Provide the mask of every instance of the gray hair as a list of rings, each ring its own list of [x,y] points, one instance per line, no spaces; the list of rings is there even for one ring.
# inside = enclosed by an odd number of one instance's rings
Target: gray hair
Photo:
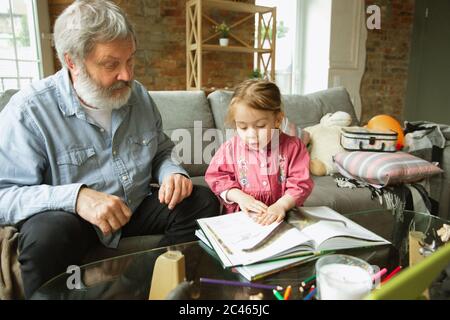
[[[58,57],[62,65],[67,67],[64,56],[67,52],[75,61],[79,62],[84,60],[94,47],[96,43],[100,43],[109,42],[118,39],[126,39],[131,37],[136,41],[135,31],[123,11],[118,6],[111,2],[106,0],[76,0],[74,3],[67,7],[57,19],[54,28],[54,41]]]

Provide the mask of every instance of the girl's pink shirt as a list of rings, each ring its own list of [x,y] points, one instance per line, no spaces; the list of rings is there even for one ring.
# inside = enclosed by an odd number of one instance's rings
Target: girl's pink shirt
[[[224,205],[227,213],[239,211],[239,207],[236,203],[228,204],[224,202],[220,195],[224,191],[234,188],[239,189],[269,206],[285,195],[288,194],[294,198],[297,206],[301,206],[310,194],[314,185],[309,172],[309,155],[305,146],[299,138],[280,133],[278,147],[274,144],[263,150],[259,151],[252,150],[236,135],[221,146],[212,159],[205,175],[205,179],[210,188],[219,198]]]

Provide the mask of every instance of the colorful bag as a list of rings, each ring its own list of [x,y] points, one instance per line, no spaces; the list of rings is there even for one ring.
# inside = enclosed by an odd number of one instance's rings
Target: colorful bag
[[[382,131],[384,130],[375,130],[359,127],[346,127],[341,129],[341,136],[340,143],[343,148],[349,151],[361,151],[384,152],[396,152],[397,137],[398,133],[390,130]]]

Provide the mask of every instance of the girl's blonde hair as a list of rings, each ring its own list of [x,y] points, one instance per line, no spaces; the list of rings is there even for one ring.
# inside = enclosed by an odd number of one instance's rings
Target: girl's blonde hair
[[[283,114],[281,102],[281,94],[279,88],[275,83],[266,80],[250,79],[252,80],[247,80],[241,83],[236,87],[229,106],[225,121],[226,124],[232,127],[235,127],[235,113],[237,103],[242,103],[256,110],[271,111],[278,115]]]

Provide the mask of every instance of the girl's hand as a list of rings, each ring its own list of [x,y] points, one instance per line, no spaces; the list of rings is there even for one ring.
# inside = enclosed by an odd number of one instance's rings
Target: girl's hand
[[[280,222],[284,219],[285,215],[285,211],[283,207],[276,203],[268,207],[266,213],[260,215],[256,220],[259,224],[264,225],[269,225],[273,223],[274,222]]]
[[[238,196],[235,202],[238,203],[239,206],[241,210],[248,214],[250,213],[254,213],[261,214],[265,213],[268,208],[265,204],[259,201],[258,201],[248,194],[242,193],[242,194]]]

